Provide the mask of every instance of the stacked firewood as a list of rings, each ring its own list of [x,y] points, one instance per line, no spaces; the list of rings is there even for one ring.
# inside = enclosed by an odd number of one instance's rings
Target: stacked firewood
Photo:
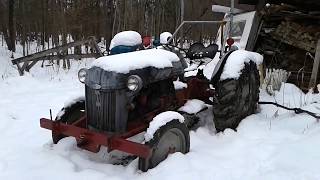
[[[316,26],[310,25],[307,26],[290,21],[282,21],[281,23],[276,29],[273,33],[271,33],[272,37],[282,42],[313,53],[315,53],[315,49],[317,41],[320,37],[320,28]]]

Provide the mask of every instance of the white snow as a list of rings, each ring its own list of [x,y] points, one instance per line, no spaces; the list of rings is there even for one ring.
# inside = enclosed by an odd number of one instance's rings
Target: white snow
[[[199,65],[195,63],[191,63],[193,64],[189,64],[191,65],[183,70],[186,72],[185,74],[189,72],[190,71],[192,71],[197,70],[197,69]],[[184,76],[187,77],[189,76]]]
[[[263,56],[255,52],[252,52],[244,50],[237,50],[233,52],[232,52],[228,58],[224,67],[224,69],[221,75],[220,80],[231,79],[236,79],[240,77],[241,71],[244,67],[246,62],[248,63],[248,62],[252,61],[259,65],[263,62]]]
[[[120,54],[109,56],[100,57],[93,62],[92,65],[93,66],[99,67],[107,71],[112,71],[120,73],[127,73],[131,70],[141,69],[147,67],[153,67],[160,68],[173,67],[172,62],[176,62],[179,61],[179,57],[174,53],[161,49],[147,49],[149,50],[144,50],[127,53]]]
[[[83,93],[79,94],[75,96],[71,97],[66,101],[64,103],[64,108],[66,108],[71,106],[77,102],[83,100],[85,100],[85,95],[86,94]]]
[[[117,33],[113,38],[110,43],[109,49],[111,50],[114,47],[121,45],[130,46],[134,46],[138,45],[142,43],[142,38],[140,34],[138,32],[134,31],[124,31]]]
[[[263,86],[267,86],[262,88],[267,88],[269,94],[273,94],[273,90],[275,90],[279,91],[282,84],[282,82],[287,82],[287,80],[291,74],[292,73],[285,71],[287,70],[281,69],[269,69],[267,68],[265,72],[264,83],[263,81]]]
[[[167,44],[170,37],[172,37],[172,34],[169,32],[164,32],[160,34],[160,43],[163,44]]]
[[[319,104],[320,106],[320,94],[313,94],[310,92],[306,93],[306,94],[297,87],[295,85],[288,83],[282,83],[281,87],[279,91],[275,91],[275,95],[273,96],[269,96],[266,91],[267,90],[262,90],[261,93],[260,97],[260,101],[263,101],[276,102],[282,105],[289,107],[294,108],[294,107],[303,108],[310,105],[316,105],[313,107],[319,108],[320,111],[320,109]],[[276,115],[280,113],[288,112],[288,111],[269,105],[265,105],[262,107],[269,107],[267,108],[262,109],[262,113],[268,115],[268,116],[272,116]]]
[[[179,122],[184,123],[184,118],[180,113],[172,111],[168,111],[161,113],[154,117],[152,121],[151,121],[147,130],[144,136],[146,142],[150,141],[153,137],[155,132],[161,127],[168,123],[169,122],[176,119],[177,120],[179,120]]]
[[[80,65],[74,63],[70,71],[58,70],[54,67],[40,68],[41,63],[24,76],[20,77],[16,69],[8,63],[10,54],[0,46],[0,133],[1,137],[0,150],[0,180],[32,180],[39,179],[54,180],[58,179],[123,180],[129,179],[148,180],[181,179],[192,180],[196,179],[207,180],[215,179],[236,180],[242,179],[251,180],[320,180],[319,166],[320,162],[320,123],[314,118],[305,114],[297,114],[269,105],[260,106],[260,112],[243,119],[236,131],[228,129],[223,132],[216,134],[212,124],[212,108],[200,113],[200,127],[190,132],[190,152],[185,155],[177,153],[171,155],[156,167],[145,173],[137,171],[138,159],[133,160],[126,166],[111,164],[120,158],[116,152],[108,153],[106,148],[102,148],[97,154],[77,148],[75,139],[70,137],[62,140],[56,145],[52,144],[51,132],[39,127],[39,118],[44,117],[49,118],[49,108],[56,114],[70,97],[84,93],[84,85],[78,81],[77,74],[78,69],[89,65],[82,61]],[[274,97],[270,96],[262,89],[260,96],[261,101],[274,101],[291,107],[300,106],[304,109],[320,114],[320,94],[305,94],[290,84],[284,84]]]
[[[182,82],[177,80],[177,81],[172,82],[174,83],[174,88],[177,90],[183,89],[188,87],[186,83]]]
[[[185,106],[180,107],[179,110],[180,111],[185,112],[189,114],[195,114],[197,113],[203,109],[207,107],[203,101],[196,99],[190,99],[192,100],[188,100],[184,105]]]

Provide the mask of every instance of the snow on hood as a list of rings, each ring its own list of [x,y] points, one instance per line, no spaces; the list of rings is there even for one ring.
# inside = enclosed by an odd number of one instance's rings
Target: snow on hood
[[[111,50],[114,47],[121,45],[130,46],[134,46],[138,45],[142,43],[142,38],[140,34],[138,32],[134,31],[124,31],[119,33],[114,36],[110,43],[109,49]]]
[[[258,53],[244,50],[237,50],[233,52],[232,52],[228,58],[224,67],[223,73],[221,75],[220,80],[231,79],[237,79],[240,77],[241,71],[245,66],[245,63],[248,62],[252,61],[259,65],[263,62],[263,56]]]
[[[132,70],[141,69],[147,67],[153,67],[160,68],[173,67],[172,62],[176,62],[179,61],[179,57],[174,53],[161,49],[147,49],[149,50],[144,50],[127,53],[101,57],[97,59],[92,63],[91,67],[96,66],[94,67],[99,67],[107,71],[111,71],[119,73],[127,73]]]
[[[154,133],[161,127],[165,125],[167,123],[171,121],[176,119],[179,120],[180,123],[184,123],[184,118],[180,113],[172,111],[168,111],[161,113],[154,117],[152,121],[151,121],[147,130],[144,136],[146,142],[150,141],[153,137]]]
[[[164,32],[160,34],[160,43],[163,44],[167,44],[168,41],[171,36],[172,38],[172,34],[169,32]]]

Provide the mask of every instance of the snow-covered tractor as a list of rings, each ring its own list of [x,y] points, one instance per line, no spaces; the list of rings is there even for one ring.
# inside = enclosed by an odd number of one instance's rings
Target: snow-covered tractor
[[[85,97],[77,99],[64,107],[55,120],[42,118],[40,121],[41,127],[52,130],[53,143],[57,143],[61,139],[68,136],[76,138],[78,147],[94,152],[98,152],[101,146],[107,147],[108,151],[119,150],[139,157],[138,169],[145,171],[156,166],[170,154],[175,152],[188,153],[190,146],[189,130],[199,119],[196,114],[207,109],[206,104],[213,106],[214,122],[217,131],[222,131],[227,128],[236,129],[242,119],[256,111],[259,94],[259,77],[257,66],[262,60],[262,56],[256,53],[242,50],[226,52],[222,55],[218,45],[213,44],[206,48],[200,48],[199,44],[194,44],[187,52],[187,58],[191,60],[200,59],[205,57],[218,58],[215,67],[211,72],[212,76],[208,78],[203,74],[203,70],[197,70],[196,75],[185,77],[185,73],[187,66],[185,59],[172,45],[164,45],[157,48],[107,56],[96,59],[89,69],[80,69],[79,74],[79,80],[85,84]],[[143,142],[135,142],[127,138],[132,137],[145,131]]]

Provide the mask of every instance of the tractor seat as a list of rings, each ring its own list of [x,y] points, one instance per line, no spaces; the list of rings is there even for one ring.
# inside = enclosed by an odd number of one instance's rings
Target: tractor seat
[[[119,45],[114,47],[110,50],[110,55],[120,54],[125,53],[136,51],[139,47],[139,45],[135,46],[127,46],[123,45]]]
[[[210,58],[213,59],[218,51],[218,47],[219,48],[217,44],[211,44],[206,47],[201,43],[199,42],[192,44],[188,50],[186,54],[187,58],[191,59],[190,60],[206,58]]]

